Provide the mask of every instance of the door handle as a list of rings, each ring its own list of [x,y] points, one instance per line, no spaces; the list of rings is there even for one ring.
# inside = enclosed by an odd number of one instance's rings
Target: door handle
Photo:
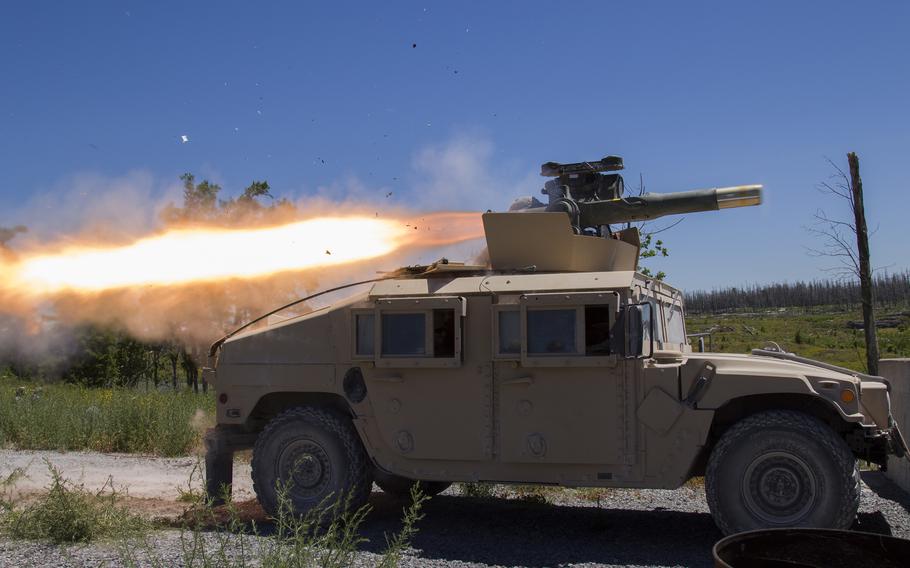
[[[503,381],[503,385],[531,385],[534,381],[533,377],[529,376],[524,376],[526,377],[521,377],[510,379]]]
[[[401,383],[404,379],[400,376],[389,376],[387,377],[373,377],[373,380],[378,382]]]

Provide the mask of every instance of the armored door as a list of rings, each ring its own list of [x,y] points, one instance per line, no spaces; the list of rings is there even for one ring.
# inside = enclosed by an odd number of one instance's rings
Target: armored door
[[[492,373],[488,338],[490,323],[490,298],[472,298],[472,310],[468,310],[467,299],[462,297],[381,298],[371,310],[353,310],[355,343],[360,357],[369,356],[373,365],[364,365],[363,372],[376,423],[386,444],[403,458],[418,460],[483,460],[491,454],[491,407]]]
[[[497,451],[502,462],[585,464],[632,464],[634,448],[634,424],[630,414],[633,395],[623,359],[616,352],[621,335],[618,325],[618,296],[614,293],[570,293],[566,294],[529,294],[502,298],[492,309],[494,329],[494,374],[498,419]]]

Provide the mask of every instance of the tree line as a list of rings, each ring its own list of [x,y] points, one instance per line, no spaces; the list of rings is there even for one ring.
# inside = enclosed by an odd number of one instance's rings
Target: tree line
[[[861,292],[859,282],[854,280],[819,280],[763,284],[723,288],[707,291],[692,291],[685,294],[686,310],[690,313],[712,313],[733,311],[793,307],[833,306],[851,310],[861,306]],[[882,307],[906,305],[910,300],[910,270],[896,273],[877,275],[873,280],[876,305]]]

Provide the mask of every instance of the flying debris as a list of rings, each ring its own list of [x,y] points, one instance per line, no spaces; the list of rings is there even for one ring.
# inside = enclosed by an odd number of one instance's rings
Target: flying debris
[[[189,137],[186,135],[182,135],[180,136],[182,144],[183,143],[185,143],[189,142]]]

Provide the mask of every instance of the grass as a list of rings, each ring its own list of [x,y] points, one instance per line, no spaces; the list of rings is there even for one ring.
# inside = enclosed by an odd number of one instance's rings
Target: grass
[[[22,449],[74,451],[87,450],[106,452],[140,453],[168,456],[186,455],[200,445],[202,435],[214,412],[214,400],[211,396],[197,395],[187,392],[178,393],[121,389],[93,389],[64,384],[40,386],[17,382],[11,377],[0,378],[0,445]]]
[[[278,487],[279,511],[271,526],[265,527],[244,520],[238,506],[228,499],[226,505],[215,508],[206,503],[196,504],[184,517],[185,521],[180,534],[180,565],[190,568],[228,568],[254,566],[266,568],[308,568],[312,567],[341,568],[353,565],[360,545],[367,540],[361,536],[361,528],[370,511],[369,504],[353,511],[346,499],[327,500],[301,517],[292,511],[286,487]],[[422,508],[429,498],[420,492],[419,484],[412,487],[409,505],[403,509],[401,529],[397,532],[386,536],[386,547],[375,565],[381,568],[397,568],[418,531],[417,524],[423,517]],[[134,540],[121,542],[121,563],[127,567],[142,566],[164,567],[170,565],[171,559],[162,557],[150,542]]]
[[[864,330],[849,329],[847,321],[862,321],[860,311],[847,311],[830,308],[817,308],[809,310],[794,308],[782,308],[765,312],[691,315],[686,318],[688,334],[713,330],[712,336],[713,348],[706,345],[706,349],[718,352],[747,353],[754,348],[761,348],[769,341],[775,341],[784,349],[800,355],[860,371],[866,371]],[[882,358],[910,356],[910,318],[903,318],[903,324],[896,328],[878,328],[878,340]],[[900,310],[877,310],[878,318]],[[693,349],[697,350],[697,343],[693,339]]]
[[[46,493],[35,502],[19,507],[11,500],[7,500],[4,504],[0,526],[12,538],[49,541],[56,544],[69,543],[82,543],[100,539],[138,534],[148,529],[150,525],[140,517],[129,512],[120,502],[120,495],[113,489],[111,481],[98,492],[93,493],[64,479],[58,470],[46,462],[52,478]],[[13,485],[14,481],[7,480],[3,485]]]
[[[194,502],[182,517],[179,540],[180,565],[190,568],[228,568],[254,566],[269,568],[325,567],[340,568],[353,565],[360,545],[367,540],[361,534],[362,525],[370,511],[369,504],[354,510],[347,498],[327,499],[306,514],[298,515],[292,509],[287,486],[279,486],[279,512],[266,526],[245,520],[239,508],[228,497],[226,505],[214,507],[208,501]],[[169,567],[174,561],[173,551],[156,550],[154,529],[161,528],[129,511],[121,494],[113,490],[112,481],[95,494],[65,479],[57,469],[47,462],[51,478],[45,494],[31,503],[21,504],[7,497],[22,472],[14,472],[0,482],[0,534],[15,539],[45,541],[55,544],[83,544],[101,540],[114,542],[119,555],[119,565]],[[419,484],[411,489],[410,504],[403,509],[401,527],[396,533],[385,536],[386,546],[376,564],[380,568],[397,567],[418,531],[417,524],[423,517],[423,507],[429,498],[420,491]],[[191,476],[186,485],[191,488],[195,482]]]

